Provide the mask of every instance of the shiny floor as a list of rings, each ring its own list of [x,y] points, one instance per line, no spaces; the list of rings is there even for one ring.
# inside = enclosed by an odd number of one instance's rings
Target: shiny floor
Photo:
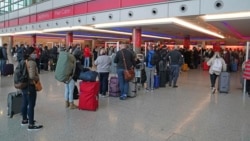
[[[7,117],[7,95],[9,92],[16,91],[12,85],[13,81],[13,77],[1,77],[0,110],[0,141],[250,141],[250,98],[242,93],[240,81],[240,73],[231,73],[231,89],[229,94],[219,94],[217,91],[214,95],[210,94],[210,85],[208,71],[196,70],[191,70],[181,73],[178,83],[179,87],[175,88],[166,87],[155,90],[154,93],[147,93],[143,90],[140,90],[137,97],[123,101],[112,97],[99,99],[99,108],[97,112],[64,109],[64,85],[55,80],[53,72],[41,72],[41,78],[44,88],[41,92],[38,93],[37,103],[35,111],[35,119],[44,126],[43,130],[30,132],[26,130],[27,127],[20,127],[21,115],[16,115],[11,119]]]

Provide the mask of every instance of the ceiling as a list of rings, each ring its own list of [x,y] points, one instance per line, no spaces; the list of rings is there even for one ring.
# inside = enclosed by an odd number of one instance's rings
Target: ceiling
[[[163,40],[166,42],[174,40],[176,44],[177,43],[182,44],[184,37],[188,35],[190,36],[191,44],[195,44],[200,45],[202,41],[206,41],[206,44],[214,44],[215,42],[219,42],[224,45],[245,45],[246,41],[250,41],[250,29],[249,27],[250,23],[250,19],[239,19],[223,20],[209,21],[205,21],[201,17],[195,16],[191,16],[189,17],[178,17],[178,18],[194,24],[202,27],[209,30],[223,35],[226,39],[220,39],[207,34],[206,34],[183,27],[174,23],[161,24],[143,25],[139,25],[136,27],[141,27],[143,34],[147,34],[159,36],[172,38],[172,40]],[[128,35],[120,35],[107,33],[103,33],[90,31],[81,31],[73,31],[75,37],[90,36],[90,38],[95,38],[97,39],[101,37],[109,37],[106,39],[117,38],[124,38],[128,39],[131,37]],[[130,26],[126,27],[106,28],[104,29],[106,30],[122,31],[125,32],[132,33],[132,31],[135,26]],[[144,41],[152,41],[159,40],[161,39],[143,38]],[[64,35],[68,32],[53,32],[56,34],[62,34]],[[93,36],[99,36],[97,37],[91,37]]]

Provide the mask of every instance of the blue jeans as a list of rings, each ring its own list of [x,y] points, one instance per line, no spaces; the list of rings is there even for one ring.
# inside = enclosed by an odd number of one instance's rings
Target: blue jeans
[[[147,89],[149,89],[153,90],[154,88],[154,81],[155,67],[151,68],[146,67],[146,71],[147,83]]]
[[[23,89],[22,90],[23,95],[22,102],[22,112],[23,120],[27,120],[28,118],[30,126],[31,125],[34,125],[34,110],[36,103],[37,93],[35,89],[35,86],[33,85],[29,85],[27,88]]]
[[[87,68],[89,67],[89,63],[90,59],[91,58],[88,57],[84,58],[84,67]]]
[[[123,97],[127,97],[128,92],[129,88],[129,82],[124,79],[124,69],[117,69],[118,78],[120,91],[121,91],[121,95],[119,96]]]
[[[74,90],[75,82],[72,78],[69,82],[70,83],[65,84],[65,101],[73,102],[73,94]]]
[[[99,74],[100,88],[100,94],[105,95],[106,95],[106,93],[108,90],[108,84],[109,72],[100,72]]]
[[[1,75],[3,72],[4,68],[6,64],[6,60],[2,59],[0,61],[0,67]]]
[[[179,76],[180,66],[178,65],[171,65],[170,68],[169,83],[171,86],[173,83],[173,86],[176,86],[177,80]]]
[[[218,75],[214,74],[210,74],[211,87],[215,87],[216,80]]]

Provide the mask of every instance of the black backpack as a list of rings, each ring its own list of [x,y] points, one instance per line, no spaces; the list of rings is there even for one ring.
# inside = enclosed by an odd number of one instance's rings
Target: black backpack
[[[5,58],[3,56],[2,47],[0,47],[0,59],[1,59]]]
[[[18,64],[16,68],[15,67],[14,76],[14,84],[15,88],[20,89],[22,89],[28,86],[28,82],[29,78],[28,71],[26,65],[25,60],[23,60],[19,63]]]
[[[154,53],[153,54],[151,58],[150,63],[152,65],[156,65],[158,63],[159,59],[159,57],[157,53],[156,52]]]

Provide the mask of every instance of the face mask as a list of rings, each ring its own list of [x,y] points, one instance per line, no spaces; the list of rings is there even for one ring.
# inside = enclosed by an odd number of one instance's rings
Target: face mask
[[[36,54],[32,54],[29,56],[33,59],[36,59],[37,55]]]

